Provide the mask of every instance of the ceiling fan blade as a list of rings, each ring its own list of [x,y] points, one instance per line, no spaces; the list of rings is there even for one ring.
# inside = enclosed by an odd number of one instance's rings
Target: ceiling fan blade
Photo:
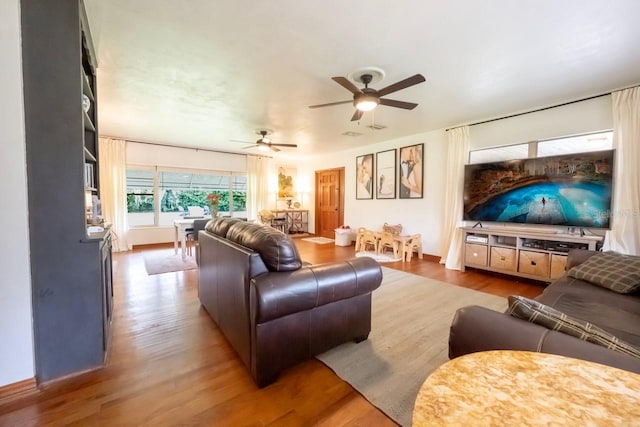
[[[332,80],[339,84],[354,94],[358,94],[362,93],[360,89],[357,88],[354,84],[344,77],[332,77]]]
[[[268,145],[272,146],[283,147],[288,147],[297,148],[297,145],[295,144],[286,144],[276,143],[272,143]]]
[[[411,110],[415,108],[418,104],[401,101],[386,99],[380,99],[380,104],[383,105]]]
[[[378,91],[378,95],[381,97],[389,94],[409,87],[423,82],[426,80],[425,77],[420,74],[415,75],[395,83],[384,88]]]
[[[277,152],[282,151],[277,148],[272,145],[274,144],[270,144],[269,147],[271,151]]]
[[[244,149],[250,149],[258,147],[258,145],[254,144],[255,145],[251,145],[241,148]]]
[[[364,112],[364,111],[356,109],[356,110],[353,115],[351,119],[351,121],[355,121],[360,120]]]
[[[309,106],[309,108],[314,109],[312,108],[317,108],[330,106],[343,104],[352,103],[354,102],[351,100],[348,101],[342,101],[330,103],[315,105]]]
[[[228,140],[231,142],[235,142],[249,144],[254,144],[254,142],[247,141],[235,140]]]

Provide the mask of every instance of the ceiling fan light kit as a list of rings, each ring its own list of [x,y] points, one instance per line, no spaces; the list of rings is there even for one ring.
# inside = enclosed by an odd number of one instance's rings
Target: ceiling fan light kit
[[[376,90],[368,87],[374,78],[374,74],[369,74],[365,73],[359,75],[359,80],[364,84],[364,88],[360,89],[345,77],[331,77],[334,81],[342,86],[353,94],[353,104],[356,110],[350,121],[356,121],[360,119],[365,111],[371,111],[381,104],[382,105],[410,110],[414,109],[419,104],[381,98],[384,96],[423,82],[427,79],[420,74],[417,74],[388,86],[380,90]],[[325,104],[313,105],[308,108],[316,108],[349,103],[349,101],[340,101]],[[349,77],[353,77],[353,72]]]

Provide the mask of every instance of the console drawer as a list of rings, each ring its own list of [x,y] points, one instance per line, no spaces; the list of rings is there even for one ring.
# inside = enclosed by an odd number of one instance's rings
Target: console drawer
[[[510,271],[516,271],[517,263],[516,250],[507,248],[495,247],[491,247],[490,266],[494,268]]]
[[[488,253],[487,246],[485,245],[466,243],[465,246],[465,265],[487,266],[487,255]]]
[[[537,252],[521,250],[519,256],[518,270],[519,272],[544,278],[549,278],[549,254]]]

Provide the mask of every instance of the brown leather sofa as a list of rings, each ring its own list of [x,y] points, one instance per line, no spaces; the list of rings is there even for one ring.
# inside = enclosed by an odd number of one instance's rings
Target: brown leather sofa
[[[271,227],[232,219],[214,219],[207,224],[206,231],[199,231],[199,300],[250,371],[253,378],[260,388],[274,381],[282,370],[338,345],[352,340],[358,342],[367,339],[371,326],[371,292],[380,286],[383,274],[377,262],[369,258],[359,258],[337,263],[313,266],[304,266],[292,238]]]
[[[640,374],[640,359],[552,330],[536,324],[479,306],[469,306],[458,310],[451,324],[449,343],[449,357],[453,358],[466,354],[480,351],[509,349],[541,352],[562,355],[595,362],[635,372]],[[621,294],[565,275],[547,287],[542,294],[535,299],[570,316],[587,321],[631,344],[640,347],[640,294]],[[597,252],[581,250],[571,250],[568,256],[567,270],[585,261]]]

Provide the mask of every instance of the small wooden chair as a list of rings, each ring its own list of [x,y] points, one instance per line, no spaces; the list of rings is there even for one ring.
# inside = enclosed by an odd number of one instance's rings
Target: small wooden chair
[[[377,254],[383,254],[385,249],[391,249],[393,253],[394,258],[397,258],[398,248],[397,243],[394,239],[394,234],[387,232],[382,232],[381,236],[378,242],[378,249]]]
[[[365,230],[362,234],[360,240],[360,244],[359,249],[363,251],[367,249],[367,245],[372,245],[373,249],[376,254],[378,253],[378,239],[373,231],[369,230]]]
[[[407,261],[411,261],[412,254],[416,250],[418,258],[423,259],[423,255],[421,239],[421,234],[414,234],[407,241],[405,244],[404,251]]]
[[[364,234],[367,230],[367,229],[363,227],[359,227],[357,231],[355,243],[355,252],[358,252],[360,249],[361,243],[361,239]]]

